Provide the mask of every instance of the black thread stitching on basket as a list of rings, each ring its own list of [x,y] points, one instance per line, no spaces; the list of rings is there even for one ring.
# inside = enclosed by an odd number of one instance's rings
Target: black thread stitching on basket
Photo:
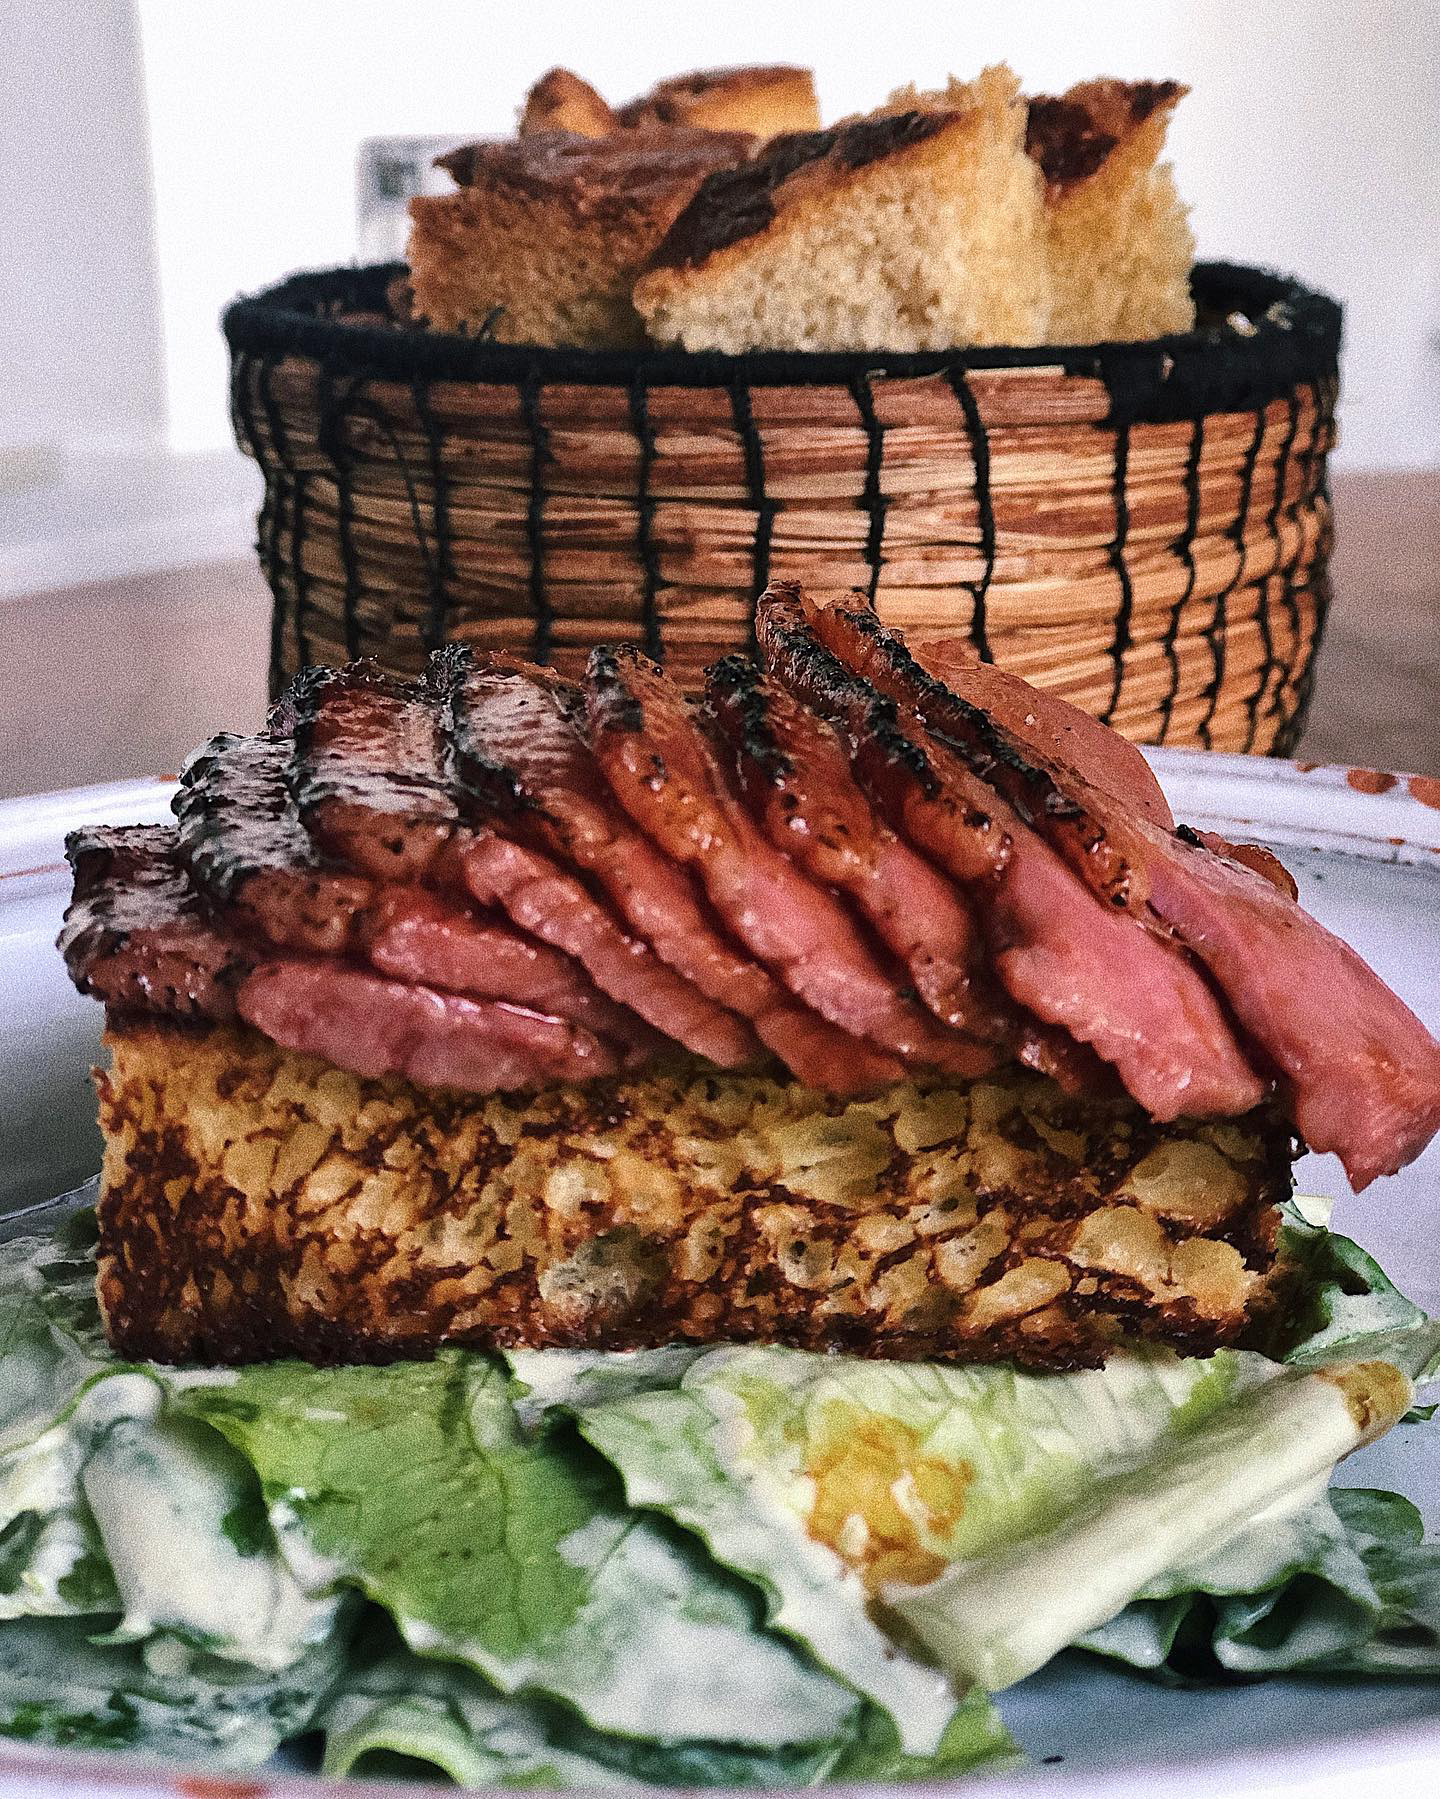
[[[736,381],[730,388],[732,415],[742,444],[748,493],[756,515],[752,543],[752,587],[747,646],[752,655],[758,648],[755,632],[754,603],[769,585],[771,543],[777,504],[767,493],[763,442],[754,420],[749,390],[745,383]]]
[[[360,577],[354,537],[354,496],[351,455],[344,443],[343,419],[361,382],[357,376],[347,380],[343,402],[338,397],[338,385],[328,365],[320,364],[318,447],[328,458],[334,471],[337,499],[337,527],[344,585],[342,603],[343,633],[347,656],[352,660],[359,658],[362,646],[359,618]]]
[[[869,573],[866,594],[869,603],[874,609],[884,559],[883,550],[888,498],[882,491],[881,480],[884,457],[884,430],[876,414],[870,378],[862,374],[851,379],[849,389],[866,434],[866,462],[863,488],[860,503],[866,511],[868,523],[865,555]]]
[[[303,478],[294,461],[287,431],[281,420],[273,389],[274,359],[263,359],[259,366],[258,393],[273,451],[290,486],[290,575],[294,596],[293,626],[296,649],[297,668],[308,666],[310,659],[305,614],[308,596],[306,578],[303,565],[304,517]],[[274,553],[273,569],[276,576],[280,573],[279,535],[280,522],[277,508],[273,545]],[[277,697],[282,683],[278,668],[272,660],[272,697]],[[275,633],[272,629],[272,658],[276,652]],[[279,586],[273,588],[279,606]]]
[[[1307,586],[1314,610],[1315,620],[1310,653],[1294,684],[1295,705],[1277,736],[1273,754],[1286,757],[1291,754],[1301,736],[1313,691],[1319,646],[1329,614],[1332,591],[1328,573],[1317,570],[1315,577]]]
[[[549,435],[540,413],[540,377],[532,360],[527,364],[518,388],[520,407],[531,445],[531,460],[526,522],[529,557],[529,595],[532,612],[532,657],[538,664],[549,664],[553,626],[553,612],[546,592],[544,574],[544,467],[550,456]]]
[[[1116,422],[1112,489],[1114,505],[1115,533],[1108,547],[1109,558],[1120,585],[1120,595],[1109,654],[1113,667],[1111,694],[1101,717],[1104,722],[1110,723],[1117,710],[1125,676],[1124,658],[1132,644],[1133,586],[1126,554],[1130,522],[1127,488],[1131,425],[1127,417]]]
[[[449,582],[453,572],[448,511],[449,483],[443,469],[442,439],[424,383],[418,375],[412,379],[411,390],[417,416],[425,437],[431,477],[431,506],[435,551],[429,566],[429,609],[424,638],[426,650],[432,652],[443,646],[447,638],[446,622],[449,605]]]
[[[947,379],[961,408],[971,451],[973,478],[979,525],[982,572],[977,582],[968,584],[972,598],[971,641],[981,659],[988,662],[993,660],[988,634],[988,593],[994,574],[996,559],[996,533],[988,438],[973,390],[960,368],[947,370]]]
[[[1229,602],[1243,583],[1249,560],[1247,539],[1254,475],[1268,422],[1265,410],[1260,408],[1255,415],[1255,427],[1241,463],[1241,484],[1235,518],[1227,534],[1236,548],[1236,564],[1231,576],[1219,589],[1213,606],[1211,623],[1205,634],[1212,658],[1212,679],[1201,693],[1208,707],[1197,726],[1203,748],[1213,748],[1213,727],[1227,668],[1227,638],[1229,627]]]
[[[422,508],[409,461],[394,429],[373,404],[354,405],[353,412],[354,417],[368,419],[385,439],[393,455],[406,491],[416,543],[425,573],[427,588],[431,581],[432,555],[425,528]],[[392,621],[395,600],[399,596],[392,596]]]
[[[1161,703],[1161,719],[1157,742],[1162,744],[1167,741],[1174,708],[1179,696],[1181,673],[1177,644],[1183,612],[1193,595],[1197,578],[1194,545],[1200,510],[1200,468],[1204,450],[1205,420],[1201,417],[1193,420],[1183,478],[1186,501],[1186,518],[1180,534],[1170,546],[1180,557],[1186,571],[1181,593],[1171,606],[1161,645],[1170,669],[1170,684]]]
[[[649,414],[648,393],[643,372],[638,370],[627,391],[632,428],[638,444],[637,486],[637,550],[642,570],[642,623],[646,653],[658,662],[664,659],[663,633],[658,607],[658,591],[661,580],[653,528],[656,505],[651,489],[651,478],[655,452],[655,437]]]
[[[257,522],[256,550],[272,598],[267,679],[271,699],[277,696],[282,679],[282,643],[285,612],[279,581],[279,517],[278,476],[259,453],[256,404],[259,359],[242,352],[235,357],[231,388],[232,419],[238,420],[237,438],[262,468],[264,477],[261,504]]]
[[[1281,666],[1276,656],[1270,615],[1273,590],[1285,597],[1295,624],[1298,644],[1298,613],[1290,599],[1290,591],[1298,564],[1288,569],[1283,565],[1283,543],[1280,522],[1285,512],[1285,495],[1293,452],[1299,425],[1299,405],[1294,390],[1287,397],[1287,425],[1276,459],[1274,490],[1266,521],[1266,530],[1274,548],[1275,565],[1273,577],[1264,583],[1257,614],[1262,643],[1263,661],[1257,685],[1247,701],[1248,727],[1243,749],[1247,754],[1253,750],[1262,716],[1268,718],[1273,715],[1273,703],[1262,712],[1261,706],[1272,679]]]

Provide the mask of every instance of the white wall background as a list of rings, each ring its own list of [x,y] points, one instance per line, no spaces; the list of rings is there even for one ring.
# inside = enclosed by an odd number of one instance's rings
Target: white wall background
[[[738,61],[801,60],[816,66],[826,116],[868,106],[903,81],[933,82],[1005,57],[1033,89],[1054,90],[1090,73],[1179,77],[1193,85],[1171,135],[1182,190],[1191,201],[1202,252],[1282,266],[1336,293],[1348,306],[1343,461],[1354,467],[1440,466],[1440,5],[1422,0],[970,0],[964,5],[898,0],[526,0],[135,0],[144,94],[122,88],[150,154],[169,437],[176,448],[209,448],[227,440],[223,347],[215,323],[224,302],[293,268],[349,259],[354,253],[354,153],[365,135],[505,131],[528,82],[557,60],[573,66],[618,100],[679,69]],[[51,237],[42,287],[67,274],[95,317],[106,273],[84,254],[69,262],[104,191],[65,174],[109,127],[88,65],[76,72],[71,115],[48,122],[51,178],[79,219]],[[24,5],[32,30],[54,39],[87,32],[90,15],[123,13],[123,0]],[[134,213],[145,158],[131,154],[111,245],[120,267],[146,236]],[[20,167],[45,188],[34,150]]]

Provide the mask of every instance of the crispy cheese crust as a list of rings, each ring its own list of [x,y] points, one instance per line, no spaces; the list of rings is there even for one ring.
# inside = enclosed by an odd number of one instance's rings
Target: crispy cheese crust
[[[232,1026],[197,1027],[147,1019],[110,1026],[111,1069],[97,1075],[105,1140],[99,1294],[112,1342],[121,1354],[167,1361],[380,1360],[429,1354],[443,1344],[626,1348],[678,1341],[762,1341],[896,1357],[1010,1358],[1039,1367],[1096,1363],[1127,1332],[1201,1352],[1235,1339],[1271,1296],[1278,1201],[1288,1189],[1289,1134],[1270,1118],[1156,1126],[1127,1101],[1072,1100],[1046,1079],[1017,1070],[983,1080],[906,1083],[859,1103],[760,1075],[716,1075],[696,1065],[522,1095],[470,1096],[357,1077]]]

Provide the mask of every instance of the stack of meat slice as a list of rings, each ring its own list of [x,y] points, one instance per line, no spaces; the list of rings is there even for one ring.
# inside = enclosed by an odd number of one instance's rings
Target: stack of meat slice
[[[256,737],[217,736],[181,777],[174,827],[83,831],[71,841],[77,891],[61,941],[75,981],[117,1011],[242,1020],[278,1043],[357,1072],[482,1093],[589,1079],[684,1056],[727,1069],[779,1066],[805,1085],[853,1095],[922,1073],[972,1077],[1014,1060],[1049,1073],[1071,1091],[1129,1092],[1155,1120],[1244,1115],[1274,1091],[1312,1147],[1338,1151],[1357,1186],[1410,1160],[1440,1125],[1440,1046],[1358,958],[1305,914],[1274,859],[1177,828],[1143,757],[1103,727],[950,644],[912,650],[861,605],[820,608],[783,583],[759,603],[761,663],[726,657],[693,702],[638,651],[597,650],[583,687],[512,658],[445,649],[414,684],[362,665],[304,673]]]

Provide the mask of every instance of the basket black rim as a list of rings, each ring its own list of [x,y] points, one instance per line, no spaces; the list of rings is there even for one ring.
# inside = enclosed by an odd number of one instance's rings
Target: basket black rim
[[[849,384],[859,379],[924,377],[1016,368],[1060,368],[1068,375],[1101,379],[1111,398],[1112,417],[1164,421],[1265,403],[1302,385],[1333,379],[1337,372],[1342,314],[1338,301],[1288,276],[1261,267],[1223,262],[1199,262],[1191,275],[1197,308],[1223,322],[1139,342],[1023,348],[992,347],[923,352],[758,351],[738,355],[653,348],[597,350],[498,343],[415,327],[356,324],[334,314],[336,309],[387,310],[387,289],[408,271],[399,262],[299,272],[226,308],[222,327],[233,355],[275,359],[293,354],[315,361],[331,376],[404,382],[437,381],[513,386],[519,383],[617,386],[752,387]],[[1237,313],[1248,322],[1243,329],[1229,322]]]

